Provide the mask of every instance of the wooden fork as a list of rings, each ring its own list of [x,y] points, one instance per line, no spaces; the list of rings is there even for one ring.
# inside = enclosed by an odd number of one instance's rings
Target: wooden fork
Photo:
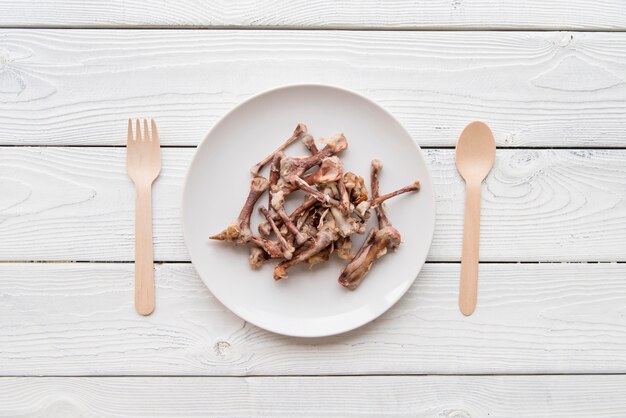
[[[138,313],[142,315],[148,315],[153,312],[155,306],[152,228],[151,190],[153,181],[158,177],[161,167],[160,145],[155,121],[151,119],[151,127],[149,131],[147,119],[143,119],[143,133],[140,125],[140,121],[136,119],[136,131],[133,137],[132,122],[129,118],[128,125],[127,154],[127,171],[129,176],[134,182],[136,190],[135,239],[135,306]]]

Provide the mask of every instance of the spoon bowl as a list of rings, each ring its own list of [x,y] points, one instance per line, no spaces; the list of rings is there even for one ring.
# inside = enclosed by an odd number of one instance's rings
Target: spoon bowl
[[[467,183],[480,183],[487,175],[491,169],[494,163],[496,150],[496,144],[492,133],[489,127],[483,122],[476,121],[471,123],[465,127],[458,140],[456,148],[456,163],[458,171]]]

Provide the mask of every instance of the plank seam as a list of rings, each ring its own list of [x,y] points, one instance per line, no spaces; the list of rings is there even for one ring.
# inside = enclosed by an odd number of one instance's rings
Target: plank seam
[[[626,28],[608,28],[604,27],[588,28],[576,28],[564,26],[545,27],[539,28],[531,26],[503,27],[439,26],[408,26],[396,27],[374,26],[369,27],[351,26],[301,26],[293,25],[281,26],[227,25],[208,26],[204,25],[70,25],[49,25],[45,26],[39,25],[28,26],[22,25],[0,25],[0,29],[13,30],[180,30],[213,30],[220,31],[224,30],[275,31],[330,31],[353,32],[550,32],[611,33],[626,33]]]
[[[588,150],[621,151],[626,149],[626,142],[624,147],[608,146],[531,146],[498,146],[497,149],[506,150],[573,150],[571,151]],[[79,148],[127,148],[124,144],[115,145],[69,144],[61,145],[47,144],[43,145],[39,144],[30,144],[0,144],[0,149],[3,148]],[[449,145],[442,146],[432,145],[420,145],[420,149],[431,150],[446,150],[455,149],[455,146]],[[161,145],[161,149],[195,149],[200,145]]]
[[[153,378],[157,379],[160,378],[226,378],[238,379],[245,378],[337,378],[360,377],[466,377],[540,377],[563,376],[626,376],[626,372],[597,372],[577,373],[572,373],[470,373],[466,374],[450,373],[414,373],[368,374],[310,374],[276,375],[267,374],[245,375],[241,374],[231,375],[199,375],[195,374],[187,375],[144,375],[140,374],[118,375],[88,375],[84,374],[72,375],[0,375],[0,379],[5,378],[39,378],[43,379],[52,378]]]
[[[133,260],[0,260],[0,265],[21,264],[134,264]],[[488,261],[480,261],[479,264],[492,264],[496,265],[500,264],[504,265],[509,264],[522,264],[526,265],[545,264],[626,264],[625,260],[615,261],[594,261],[592,260],[580,261],[498,261],[486,260]],[[158,265],[165,264],[192,264],[191,260],[155,260],[154,263]],[[439,261],[427,260],[424,264],[460,264],[460,260],[445,260]]]

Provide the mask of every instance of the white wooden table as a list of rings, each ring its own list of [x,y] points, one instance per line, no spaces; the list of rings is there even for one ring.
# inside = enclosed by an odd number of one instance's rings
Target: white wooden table
[[[337,415],[465,417],[574,416],[624,416],[626,405],[626,6],[623,0],[451,0],[252,1],[238,2],[104,0],[4,1],[0,4],[0,376],[0,416],[258,416]],[[367,326],[341,336],[309,340],[277,336],[243,322],[216,301],[195,274],[183,245],[179,213],[183,177],[196,145],[218,118],[238,102],[269,87],[298,82],[330,83],[353,89],[379,102],[397,116],[425,150],[436,185],[438,219],[428,263],[407,295],[385,315]],[[157,310],[149,318],[136,315],[133,306],[133,187],[124,170],[126,118],[152,116],[158,120],[163,144],[163,172],[155,185],[154,204]],[[499,146],[496,165],[484,187],[479,308],[473,316],[464,318],[456,307],[464,186],[454,167],[453,146],[463,126],[476,118],[491,124]]]

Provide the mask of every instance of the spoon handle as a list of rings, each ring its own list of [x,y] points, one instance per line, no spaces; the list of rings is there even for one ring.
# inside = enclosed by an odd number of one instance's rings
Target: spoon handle
[[[477,302],[478,271],[480,232],[480,205],[481,183],[468,182],[466,185],[466,197],[464,221],[464,228],[460,280],[459,306],[462,313],[467,316],[471,315],[475,310]]]

